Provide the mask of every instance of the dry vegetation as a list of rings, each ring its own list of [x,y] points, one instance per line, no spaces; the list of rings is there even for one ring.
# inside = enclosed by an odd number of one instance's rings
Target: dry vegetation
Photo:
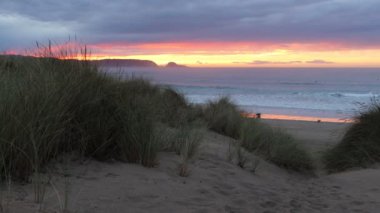
[[[380,162],[380,104],[378,101],[374,100],[371,104],[363,109],[356,118],[354,123],[345,134],[341,142],[331,149],[326,152],[323,159],[328,172],[338,172],[357,167],[367,167],[375,163]]]
[[[296,171],[312,171],[314,168],[311,156],[292,136],[280,130],[271,127],[261,122],[257,119],[242,118],[240,110],[227,98],[223,98],[217,101],[209,103],[205,111],[205,118],[208,122],[210,129],[222,134],[229,136],[238,140],[237,147],[242,147],[249,151],[261,156],[281,167]],[[237,148],[237,152],[239,160],[239,166],[244,168],[245,161],[240,148]]]

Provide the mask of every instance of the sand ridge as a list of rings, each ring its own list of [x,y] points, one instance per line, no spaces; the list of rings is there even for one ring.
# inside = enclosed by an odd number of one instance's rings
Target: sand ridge
[[[243,169],[227,159],[231,139],[208,131],[205,137],[197,158],[190,165],[191,175],[187,177],[179,177],[178,172],[179,157],[173,153],[159,153],[160,165],[156,168],[145,168],[139,165],[116,162],[104,163],[93,161],[79,163],[77,159],[64,166],[68,168],[66,178],[57,171],[52,180],[60,196],[61,202],[57,198],[57,192],[48,187],[43,208],[45,212],[58,212],[59,206],[64,197],[65,192],[68,188],[68,205],[71,212],[95,213],[99,212],[193,212],[197,213],[210,212],[266,212],[343,212],[377,212],[380,207],[380,189],[378,182],[380,175],[380,169],[376,168],[354,171],[331,175],[315,176],[291,173],[261,159],[254,174],[250,165]],[[33,192],[30,184],[25,186],[14,186],[13,198],[19,196],[19,199],[11,202],[10,206],[13,212],[32,212],[39,207],[33,203]],[[250,153],[251,162],[258,158]]]

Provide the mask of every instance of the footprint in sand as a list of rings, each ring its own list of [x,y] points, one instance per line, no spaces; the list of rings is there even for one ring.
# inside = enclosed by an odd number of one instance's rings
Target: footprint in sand
[[[16,200],[21,201],[25,200],[25,199],[28,195],[28,193],[22,188],[17,188],[15,189],[16,195]]]
[[[232,176],[236,174],[235,172],[228,171],[224,171],[223,173],[224,175],[228,175]]]
[[[96,177],[82,177],[82,179],[87,180],[93,180],[94,181],[99,179]]]
[[[225,183],[221,183],[217,185],[220,187],[228,190],[232,190],[235,189],[235,186],[230,185]]]
[[[364,204],[364,202],[360,201],[352,201],[351,204],[355,205],[360,206]]]
[[[232,207],[228,205],[225,206],[225,211],[228,213],[239,213],[243,212],[240,208],[234,207]]]
[[[292,212],[296,212],[301,209],[302,206],[297,200],[293,199],[290,201],[290,205],[293,209],[292,208]]]
[[[200,189],[197,191],[201,194],[209,194],[210,192],[208,190],[204,189]]]
[[[275,202],[271,201],[265,201],[267,202],[260,203],[260,206],[264,208],[271,208],[276,206],[277,204]]]
[[[233,201],[232,199],[232,203],[236,205],[243,206],[241,205],[246,205],[247,203],[247,201],[242,199],[234,199]]]
[[[113,173],[108,173],[104,176],[107,177],[117,177],[120,175]]]
[[[227,191],[215,186],[213,187],[217,193],[222,195],[225,196],[229,196],[230,195],[230,191]]]
[[[332,186],[332,188],[337,189],[341,189],[341,187],[339,186]]]

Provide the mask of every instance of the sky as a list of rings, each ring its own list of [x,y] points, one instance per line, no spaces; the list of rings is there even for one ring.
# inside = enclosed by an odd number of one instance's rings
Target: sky
[[[0,52],[19,54],[35,47],[36,41],[43,43],[51,40],[58,44],[74,38],[89,48],[93,59],[118,58],[149,59],[159,64],[165,64],[171,61],[191,66],[210,67],[369,67],[380,67],[380,0],[209,0],[40,0],[0,0]]]

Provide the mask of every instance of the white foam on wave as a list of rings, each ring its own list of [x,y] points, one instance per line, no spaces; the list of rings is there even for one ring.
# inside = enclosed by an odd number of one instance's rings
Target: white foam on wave
[[[379,97],[379,94],[375,94],[371,92],[367,93],[347,93],[341,92],[343,93],[337,92],[335,93],[329,93],[330,96],[337,97],[349,97],[366,98],[374,98]]]

